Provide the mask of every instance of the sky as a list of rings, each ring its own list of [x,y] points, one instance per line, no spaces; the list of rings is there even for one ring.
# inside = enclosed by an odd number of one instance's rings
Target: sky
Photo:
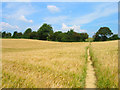
[[[113,32],[117,34],[118,32],[118,3],[116,2],[2,2],[2,11],[0,9],[0,13],[2,12],[2,21],[0,18],[0,27],[2,24],[2,31],[5,31],[13,33],[14,31],[23,32],[28,28],[32,28],[33,31],[37,31],[40,27],[44,23],[50,24],[53,28],[54,31],[60,31],[65,32],[71,29],[74,29],[74,31],[79,33],[86,32],[92,37],[92,35],[99,30],[100,27],[109,27]]]

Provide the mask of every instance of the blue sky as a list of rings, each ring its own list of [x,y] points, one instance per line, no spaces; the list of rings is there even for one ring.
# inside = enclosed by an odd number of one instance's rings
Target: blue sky
[[[31,27],[33,31],[37,31],[40,26],[44,23],[47,23],[52,25],[54,31],[61,31],[65,32],[71,29],[74,29],[74,31],[79,32],[87,32],[90,36],[90,37],[101,27],[109,27],[113,32],[114,33],[118,33],[118,3],[116,2],[2,2],[2,20],[0,23],[1,26],[2,24],[2,31],[12,32],[12,33],[16,30],[20,32],[24,32],[27,28]]]

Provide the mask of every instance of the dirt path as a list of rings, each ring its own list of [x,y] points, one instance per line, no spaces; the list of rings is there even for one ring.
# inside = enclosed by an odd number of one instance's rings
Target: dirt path
[[[86,82],[85,88],[96,88],[96,84],[95,86],[96,80],[95,73],[94,69],[92,65],[92,61],[90,60],[89,49],[88,47],[87,53],[88,55],[87,68]]]

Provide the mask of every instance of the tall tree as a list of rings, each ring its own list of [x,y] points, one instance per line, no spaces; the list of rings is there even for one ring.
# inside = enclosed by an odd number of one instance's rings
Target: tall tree
[[[48,37],[48,40],[53,41],[60,41],[58,39],[58,35],[63,32],[60,31],[58,31],[52,34]]]
[[[89,35],[86,33],[80,33],[80,41],[86,41],[84,40],[88,39]]]
[[[38,32],[38,39],[43,40],[47,40],[48,37],[53,34],[53,27],[52,29],[51,25],[45,23],[38,29],[37,34]]]
[[[36,31],[33,31],[30,35],[30,39],[38,39],[38,35]]]
[[[94,36],[94,42],[96,39],[100,39],[97,41],[106,41],[108,38],[109,37],[113,34],[111,30],[107,27],[101,27],[96,33]]]
[[[23,37],[22,32],[18,32],[20,33],[17,33],[17,38],[22,38]]]
[[[0,38],[2,38],[2,32],[0,30]]]
[[[32,30],[33,29],[30,28],[26,29],[26,30],[23,35],[23,37],[29,39],[30,37],[30,33],[31,35]]]
[[[2,38],[11,38],[11,33],[9,32],[6,33],[5,31],[3,32],[2,33]]]
[[[15,31],[14,32],[12,37],[15,38],[17,38],[17,33],[19,32]]]
[[[9,32],[7,33],[6,34],[6,38],[11,38],[11,33]]]
[[[6,31],[2,32],[2,38],[5,38],[6,36],[6,32],[4,32]]]
[[[94,36],[93,34],[93,41],[101,41],[101,37],[99,35],[95,34]]]

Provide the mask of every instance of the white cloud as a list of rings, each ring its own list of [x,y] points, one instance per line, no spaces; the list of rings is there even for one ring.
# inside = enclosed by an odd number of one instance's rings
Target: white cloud
[[[54,17],[48,17],[44,18],[44,20],[46,23],[55,24],[60,24],[64,22],[68,17],[66,16],[58,16]]]
[[[47,8],[49,11],[54,13],[55,12],[59,12],[61,10],[59,8],[53,5],[48,5]]]
[[[66,25],[64,24],[62,24],[62,30],[69,30],[70,28],[74,28],[76,32],[77,31],[81,32],[79,31],[84,32],[85,32],[85,30],[81,30],[80,27],[81,25],[89,23],[97,19],[104,17],[106,17],[113,14],[118,12],[118,7],[117,9],[116,3],[103,3],[105,4],[101,4],[98,6],[94,6],[94,11],[85,15],[77,17],[63,16],[50,17],[44,18],[45,22],[52,24],[59,24],[64,23],[68,24]],[[67,26],[67,25],[73,25],[70,27]]]
[[[32,23],[33,21],[34,20],[29,20],[25,17],[27,17],[33,13],[37,11],[32,7],[33,6],[29,3],[25,3],[24,5],[20,3],[15,3],[17,4],[11,3],[7,3],[5,7],[4,8],[6,11],[7,12],[9,13],[4,14],[5,19],[6,17],[7,22],[11,21],[9,22],[13,21],[11,22],[16,22],[16,23],[20,20],[26,22]],[[9,12],[10,11],[12,12]]]
[[[0,22],[0,26],[2,26],[1,29],[2,30],[18,30],[20,28],[16,25],[11,25],[8,23],[4,22]]]
[[[19,19],[26,22],[32,23],[34,21],[30,20],[26,19],[27,18],[23,15],[21,15]]]
[[[99,18],[109,16],[110,15],[118,12],[118,8],[117,8],[116,4],[112,3],[107,3],[109,4],[103,4],[99,6],[96,7],[95,11],[94,11],[91,13],[87,14],[83,16],[72,18],[71,22],[67,22],[70,24],[74,24],[72,23],[77,24],[86,24],[91,22]]]
[[[80,29],[82,28],[78,25],[74,25],[70,27],[63,23],[62,25],[62,29],[63,31],[67,31],[71,29],[74,29],[75,32],[86,32],[86,30]]]

